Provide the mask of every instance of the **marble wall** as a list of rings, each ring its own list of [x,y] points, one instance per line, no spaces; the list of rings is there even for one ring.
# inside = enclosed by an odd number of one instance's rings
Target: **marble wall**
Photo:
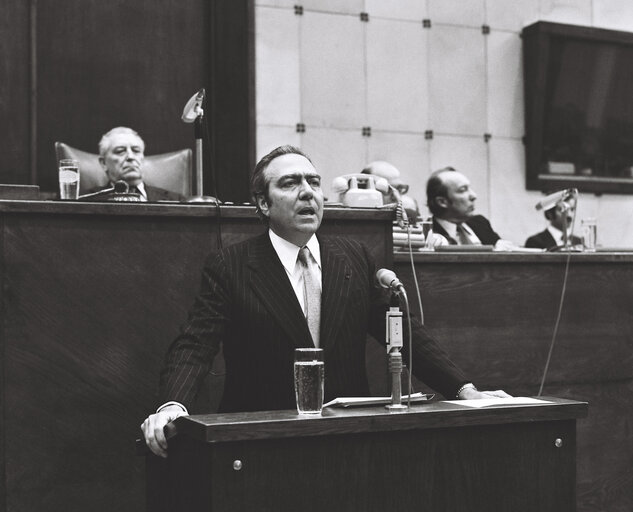
[[[334,177],[359,171],[371,160],[386,160],[397,166],[425,214],[425,181],[432,170],[451,164],[469,177],[478,196],[478,212],[489,217],[498,234],[521,245],[528,236],[543,229],[547,221],[533,207],[543,194],[525,189],[524,110],[521,29],[539,20],[619,30],[633,31],[633,3],[629,0],[256,0],[256,68],[257,158],[279,145],[288,143],[300,146],[312,159],[323,176],[325,193],[334,199],[329,187]],[[633,246],[633,199],[628,195],[606,194],[580,194],[576,228],[579,232],[581,217],[598,218],[598,244],[610,247]],[[371,127],[371,135],[363,135],[363,127]],[[361,20],[360,12],[368,14],[368,20]]]

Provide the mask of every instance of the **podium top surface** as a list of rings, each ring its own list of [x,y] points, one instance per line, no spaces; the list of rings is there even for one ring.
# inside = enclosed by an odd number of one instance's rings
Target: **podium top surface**
[[[412,405],[406,412],[390,412],[382,406],[351,408],[325,408],[321,416],[300,416],[293,410],[222,414],[195,415],[178,418],[173,424],[178,435],[185,435],[200,441],[210,443],[278,438],[408,430],[459,427],[466,426],[577,419],[587,416],[588,404],[584,402],[550,397],[539,397],[544,403],[533,405],[493,405],[481,408],[473,408],[455,403],[443,402],[430,402]]]

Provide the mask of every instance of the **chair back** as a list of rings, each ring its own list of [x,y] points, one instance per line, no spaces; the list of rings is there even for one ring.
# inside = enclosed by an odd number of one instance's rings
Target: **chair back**
[[[142,165],[143,180],[147,185],[158,187],[185,196],[190,196],[192,188],[192,150],[187,148],[182,150],[155,155],[146,156]],[[55,142],[55,150],[57,159],[70,158],[78,160],[80,168],[80,194],[84,194],[99,188],[105,187],[108,183],[108,179],[99,162],[99,155],[83,151],[61,142]]]

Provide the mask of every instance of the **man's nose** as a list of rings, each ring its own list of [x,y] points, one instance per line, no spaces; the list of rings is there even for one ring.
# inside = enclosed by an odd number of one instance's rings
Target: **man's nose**
[[[300,193],[300,197],[303,198],[311,198],[313,195],[313,190],[311,186],[305,178],[301,182]]]
[[[477,195],[475,191],[471,189],[470,192],[470,200],[473,201],[477,199]]]

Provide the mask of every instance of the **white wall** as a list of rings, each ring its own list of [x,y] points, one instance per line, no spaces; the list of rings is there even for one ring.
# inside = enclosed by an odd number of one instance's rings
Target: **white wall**
[[[344,173],[359,172],[367,162],[380,159],[394,163],[410,186],[410,194],[425,205],[425,181],[432,170],[451,164],[469,177],[478,195],[478,212],[489,217],[495,230],[503,237],[522,245],[527,236],[543,229],[546,220],[533,206],[543,194],[525,189],[524,116],[521,28],[540,20],[620,30],[633,31],[633,0],[256,0],[256,60],[257,158],[280,144],[299,145],[309,155],[322,175],[326,196],[333,178]],[[633,198],[627,195],[605,195],[580,194],[576,232],[583,217],[598,218],[598,243],[605,246],[633,246]],[[371,126],[371,137],[361,136],[364,126]],[[296,123],[304,123],[306,132],[297,133]],[[360,12],[369,13],[369,22],[360,21]],[[295,14],[295,4],[303,6],[303,15]],[[424,139],[426,130],[433,130],[433,139]],[[491,27],[487,35],[482,34],[482,24]],[[431,28],[424,28],[423,19],[431,20]],[[485,143],[484,134],[491,134],[490,140]]]

